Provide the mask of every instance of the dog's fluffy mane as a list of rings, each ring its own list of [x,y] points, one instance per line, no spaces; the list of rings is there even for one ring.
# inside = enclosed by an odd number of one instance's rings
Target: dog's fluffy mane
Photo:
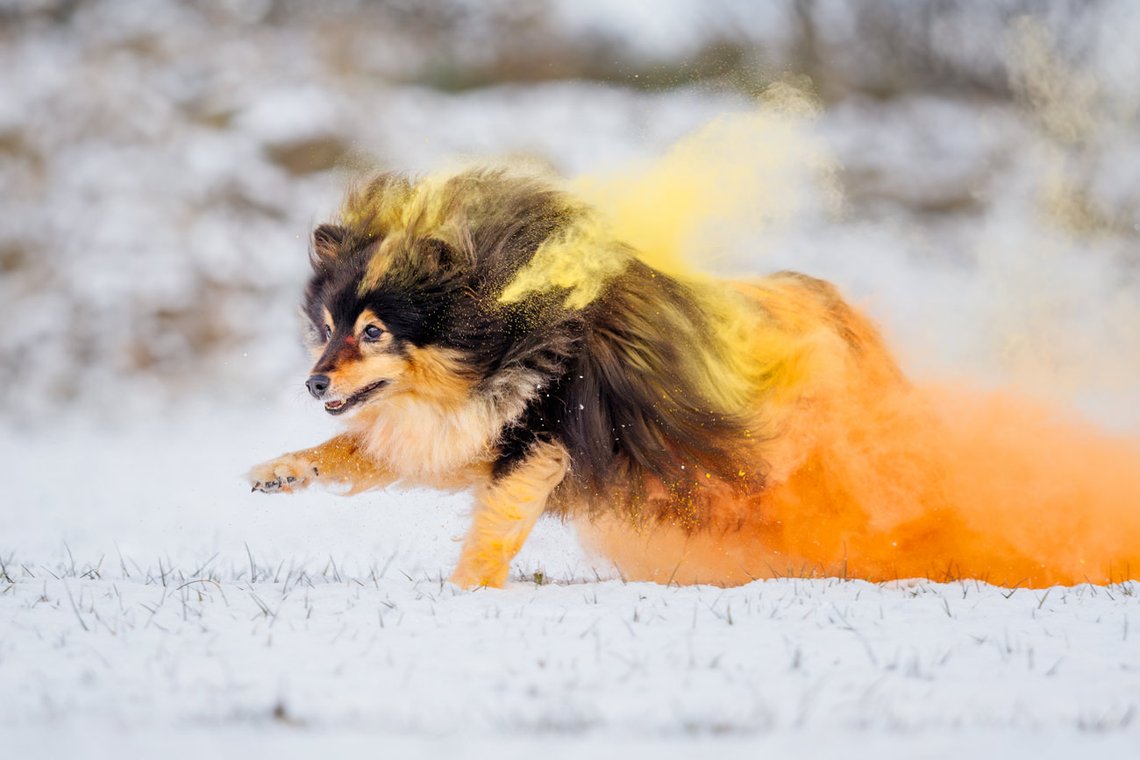
[[[687,525],[699,524],[706,481],[714,480],[740,492],[760,488],[765,468],[750,449],[760,426],[750,414],[715,309],[703,308],[699,284],[682,282],[647,267],[626,244],[611,238],[595,213],[550,180],[505,170],[476,169],[414,181],[399,174],[383,174],[350,193],[337,222],[316,229],[311,257],[314,271],[306,293],[306,309],[314,325],[321,326],[321,309],[353,315],[368,307],[383,320],[399,347],[440,348],[460,357],[455,371],[465,374],[473,393],[501,412],[488,455],[496,477],[509,473],[537,443],[554,440],[567,448],[571,463],[567,477],[550,501],[553,511],[583,504],[592,509],[622,507],[632,517],[652,516]]]

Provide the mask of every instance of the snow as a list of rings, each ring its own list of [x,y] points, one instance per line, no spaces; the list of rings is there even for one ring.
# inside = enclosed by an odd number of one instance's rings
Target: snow
[[[291,496],[252,495],[239,475],[246,464],[321,438],[330,425],[299,402],[267,402],[265,409],[193,409],[112,432],[81,423],[3,436],[0,457],[12,471],[0,544],[0,693],[6,695],[0,734],[19,757],[137,753],[195,758],[210,746],[234,757],[252,748],[300,758],[319,748],[499,756],[533,752],[677,755],[708,749],[734,756],[766,749],[808,757],[956,755],[973,747],[1026,758],[1091,751],[1123,758],[1136,746],[1140,685],[1140,585],[1009,590],[971,581],[943,585],[917,580],[875,585],[860,581],[784,579],[729,589],[624,583],[604,561],[582,554],[568,525],[543,521],[516,563],[508,589],[463,592],[443,581],[457,555],[468,496],[392,491],[349,498],[317,491]]]

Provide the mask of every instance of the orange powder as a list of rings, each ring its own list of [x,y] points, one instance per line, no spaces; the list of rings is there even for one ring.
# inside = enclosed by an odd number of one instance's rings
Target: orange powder
[[[943,580],[974,578],[1000,585],[1038,587],[1086,582],[1109,583],[1140,577],[1140,442],[1108,436],[1087,424],[1018,398],[953,388],[925,387],[884,394],[862,393],[834,400],[831,410],[804,415],[817,443],[794,471],[756,497],[735,501],[727,492],[718,503],[718,522],[693,534],[665,525],[636,529],[620,522],[603,520],[578,526],[587,543],[612,559],[628,579],[733,585],[757,578],[833,575],[874,580],[921,577]]]
[[[749,362],[764,364],[775,352],[796,358],[774,387],[756,389],[765,416],[776,418],[775,434],[760,452],[770,468],[765,490],[744,498],[719,485],[710,525],[694,532],[666,524],[635,527],[611,517],[580,521],[579,530],[587,545],[613,560],[627,579],[732,585],[758,578],[835,575],[879,581],[898,578],[979,579],[1006,586],[1117,582],[1140,577],[1140,441],[1110,435],[1063,411],[1010,394],[905,382],[872,327],[856,314],[847,317],[866,354],[856,370],[839,346],[810,346],[812,321],[825,319],[804,293],[776,292],[762,282],[753,296],[800,325],[796,334],[765,334],[750,342],[731,337],[746,375]],[[657,163],[575,182],[577,191],[610,214],[614,235],[633,244],[648,264],[701,283],[708,280],[693,271],[691,251],[699,250],[708,224],[756,226],[758,218],[773,227],[811,200],[810,186],[833,207],[830,165],[824,151],[799,127],[806,110],[769,107],[761,113],[721,119],[681,143]]]

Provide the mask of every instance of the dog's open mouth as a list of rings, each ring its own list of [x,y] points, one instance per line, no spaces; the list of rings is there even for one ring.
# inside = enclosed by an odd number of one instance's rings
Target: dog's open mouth
[[[345,399],[341,399],[325,402],[324,407],[329,414],[336,415],[342,414],[365,400],[374,393],[383,387],[389,382],[386,380],[380,380],[365,387]]]

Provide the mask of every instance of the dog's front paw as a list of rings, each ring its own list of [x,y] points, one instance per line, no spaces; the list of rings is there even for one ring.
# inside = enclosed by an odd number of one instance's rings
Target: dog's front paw
[[[320,474],[317,465],[307,458],[296,454],[287,454],[256,466],[250,472],[248,476],[252,491],[259,491],[265,493],[286,493],[305,488]]]
[[[506,582],[509,568],[505,565],[501,567],[491,568],[484,568],[460,565],[451,575],[450,582],[463,589],[470,590],[481,588],[503,588]]]

